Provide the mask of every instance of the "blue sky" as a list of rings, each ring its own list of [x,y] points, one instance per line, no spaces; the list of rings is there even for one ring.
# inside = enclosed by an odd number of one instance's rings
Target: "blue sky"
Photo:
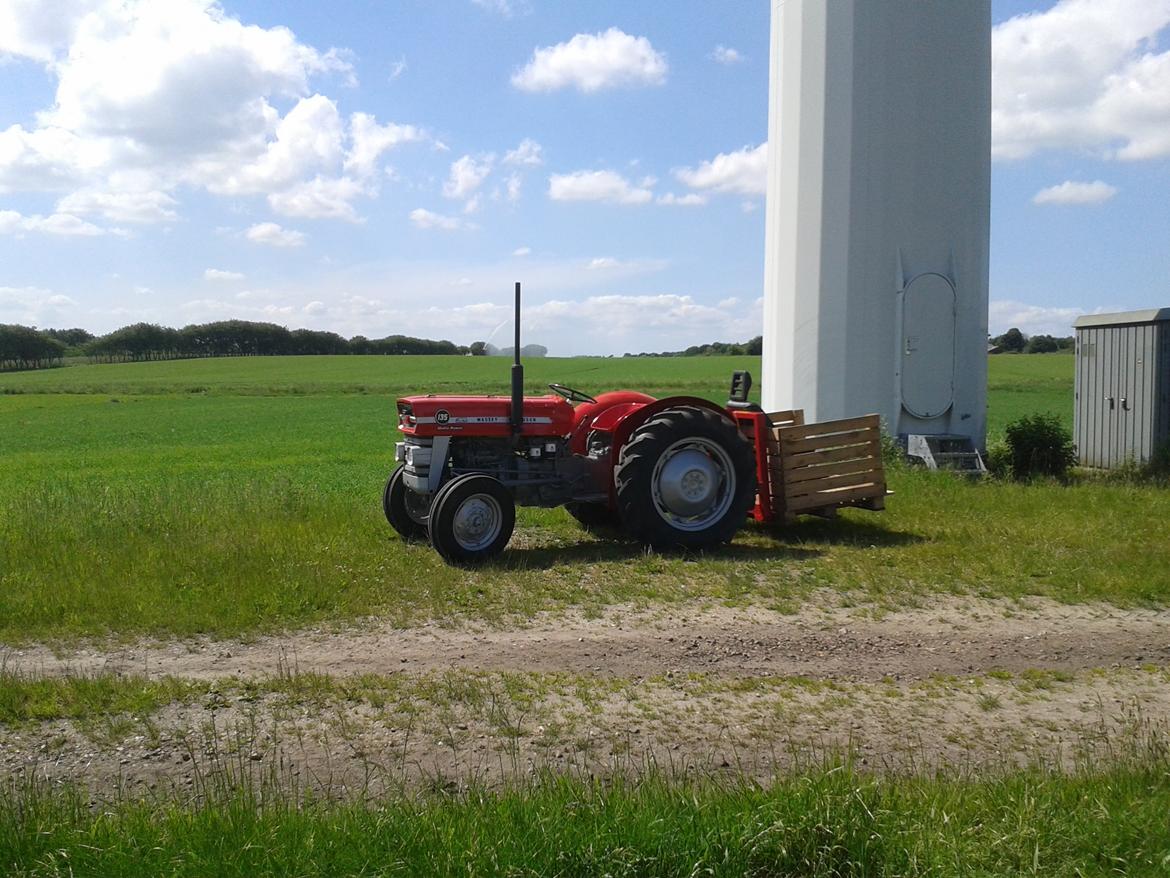
[[[660,350],[758,335],[763,268],[763,199],[767,120],[769,2],[663,3],[526,0],[397,0],[390,2],[143,0],[0,0],[0,321],[106,331],[137,320],[175,325],[236,317],[378,337],[395,332],[470,341],[507,338],[511,281],[526,283],[526,340],[543,342],[558,354]],[[1170,305],[1170,55],[1164,47],[1170,0],[996,0],[991,328],[1065,333],[1078,312]]]

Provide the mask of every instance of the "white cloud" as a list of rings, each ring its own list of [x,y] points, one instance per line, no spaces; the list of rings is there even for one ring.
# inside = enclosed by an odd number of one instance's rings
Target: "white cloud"
[[[618,204],[643,204],[652,200],[653,195],[650,190],[634,186],[627,180],[616,172],[608,170],[579,171],[563,175],[552,175],[549,179],[549,197],[555,201],[599,201]]]
[[[477,159],[469,155],[465,155],[451,164],[448,179],[444,186],[443,193],[446,197],[456,199],[468,198],[479,188],[491,171],[494,163],[494,156],[488,155]]]
[[[707,197],[698,193],[690,193],[680,196],[673,193],[666,193],[657,199],[657,204],[679,206],[700,206],[707,204]]]
[[[742,62],[745,58],[739,51],[734,48],[722,46],[721,44],[716,46],[710,56],[712,60],[726,66],[731,66]]]
[[[1131,161],[1170,156],[1170,52],[1157,52],[1157,39],[1170,22],[1170,0],[1062,0],[1047,10],[1018,16],[996,26],[993,37],[993,156],[1016,160],[1046,149],[1087,150],[1105,156]]]
[[[368,176],[373,173],[377,160],[382,153],[401,144],[424,139],[423,131],[412,125],[400,125],[392,123],[385,125],[378,125],[374,117],[365,113],[356,113],[351,116],[350,130],[352,144],[346,156],[344,167],[346,171]]]
[[[1079,205],[1098,204],[1112,199],[1118,192],[1116,188],[1102,181],[1084,182],[1067,181],[1058,185],[1046,188],[1037,193],[1032,200],[1036,205]]]
[[[766,190],[767,170],[767,142],[755,147],[746,147],[735,152],[717,155],[713,160],[702,162],[697,168],[682,168],[674,170],[675,176],[684,184],[694,189],[750,195],[764,194]]]
[[[512,255],[516,257],[523,257],[527,256],[531,254],[531,247],[523,246],[518,248],[513,251]]]
[[[568,41],[553,46],[536,49],[529,63],[513,75],[511,81],[515,87],[529,92],[551,91],[572,86],[587,94],[601,89],[628,86],[660,85],[665,81],[668,67],[665,57],[655,50],[648,39],[629,35],[617,28],[611,28],[603,33],[591,34],[578,34]]]
[[[273,222],[264,222],[252,226],[245,233],[245,237],[252,242],[283,248],[300,247],[305,243],[306,237],[302,232],[286,229]]]
[[[224,281],[231,282],[240,281],[245,279],[245,275],[234,271],[209,268],[205,270],[203,277],[205,280],[214,281]]]
[[[515,203],[519,201],[522,187],[522,177],[518,174],[512,174],[507,178],[506,185],[507,197],[510,202]]]
[[[533,306],[525,310],[525,319],[531,335],[545,329],[565,329],[567,323],[576,323],[579,332],[584,331],[616,337],[623,343],[628,343],[634,337],[649,342],[663,330],[668,338],[687,339],[721,337],[730,340],[744,340],[757,334],[762,311],[762,299],[755,301],[750,308],[730,309],[698,303],[692,296],[671,294],[649,295],[613,295],[592,296],[578,301],[556,300]]]
[[[355,222],[359,220],[351,201],[366,191],[362,185],[349,177],[333,178],[316,177],[312,180],[295,186],[285,191],[270,194],[267,200],[274,211],[285,216],[319,219],[339,219]]]
[[[403,56],[397,61],[392,63],[389,78],[391,82],[402,76],[408,68],[408,64],[405,56]]]
[[[343,121],[333,100],[314,91],[313,80],[334,73],[352,82],[353,66],[336,50],[321,51],[300,41],[288,28],[246,25],[211,0],[87,0],[31,2],[0,3],[0,52],[39,61],[57,82],[53,104],[35,115],[31,129],[17,123],[0,132],[0,191],[65,191],[61,213],[97,214],[116,221],[156,222],[176,219],[174,192],[185,186],[225,195],[266,195],[297,215],[355,219],[343,181],[371,176],[380,154],[400,143],[424,138],[415,126],[377,123],[372,116],[360,112]]]
[[[528,7],[527,0],[472,0],[473,4],[481,8],[508,18],[520,12],[528,12]]]
[[[592,259],[586,267],[590,270],[601,270],[619,267],[619,261],[612,257],[598,257]]]
[[[1044,334],[1059,336],[1068,336],[1073,334],[1073,324],[1076,319],[1086,313],[1085,309],[1070,307],[1051,307],[1032,305],[1012,300],[992,300],[989,305],[989,330],[992,335],[999,335],[1015,326],[1027,335]]]
[[[0,286],[0,323],[8,322],[39,326],[44,326],[67,321],[73,326],[73,314],[79,303],[72,298],[46,289],[34,287],[14,287]]]
[[[57,213],[47,216],[38,215],[24,216],[15,211],[5,210],[0,212],[0,234],[17,234],[25,232],[35,232],[63,236],[83,236],[88,237],[104,235],[108,231],[70,214]]]
[[[320,315],[327,312],[328,308],[324,302],[318,301],[311,301],[305,305],[302,309],[303,312],[308,315]]]
[[[543,147],[535,141],[529,138],[524,138],[516,148],[507,152],[503,160],[505,164],[531,167],[543,165]]]
[[[185,302],[179,306],[185,320],[196,322],[218,319],[248,319],[253,318],[270,321],[287,322],[289,317],[300,311],[295,305],[271,303],[264,305],[246,305],[239,302],[227,302],[215,299],[198,299]]]
[[[418,208],[410,212],[409,218],[416,227],[427,230],[434,229],[445,231],[453,231],[466,228],[468,224],[462,219],[441,214],[422,208]]]
[[[142,192],[128,190],[119,192],[101,191],[93,189],[82,189],[69,194],[58,201],[57,212],[76,214],[99,214],[108,219],[121,222],[147,223],[172,221],[178,218],[174,208],[179,203],[165,192],[155,190]]]

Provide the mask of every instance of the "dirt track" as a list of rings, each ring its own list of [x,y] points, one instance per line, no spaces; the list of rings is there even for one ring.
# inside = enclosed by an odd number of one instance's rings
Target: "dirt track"
[[[0,728],[0,778],[26,776],[87,782],[97,791],[173,787],[197,792],[202,778],[224,771],[311,787],[328,793],[381,792],[404,783],[447,786],[473,779],[491,784],[542,767],[595,774],[657,766],[672,770],[740,771],[764,780],[797,764],[845,752],[875,768],[992,766],[1034,761],[1069,766],[1170,741],[1170,612],[950,599],[932,607],[878,614],[862,609],[805,610],[789,616],[758,609],[674,608],[638,613],[613,609],[604,618],[540,617],[519,628],[394,628],[374,625],[240,641],[151,642],[110,649],[92,646],[61,653],[40,645],[0,652],[0,665],[30,677],[112,673],[132,677],[169,675],[216,682],[195,700],[172,704],[153,716],[90,717]],[[295,693],[270,682],[300,672],[347,678],[374,673],[391,682],[386,689]]]
[[[943,600],[930,609],[901,610],[876,617],[863,611],[805,609],[791,616],[758,609],[657,610],[646,614],[613,609],[604,618],[539,617],[523,627],[502,629],[451,629],[434,625],[404,629],[377,627],[301,632],[247,642],[202,640],[167,643],[143,643],[112,649],[85,648],[56,654],[45,646],[8,651],[7,665],[38,674],[109,672],[198,678],[263,677],[285,670],[340,675],[447,670],[561,672],[651,679],[672,672],[735,676],[794,676],[839,680],[920,679],[935,676],[1038,669],[1071,671],[1150,664],[1170,665],[1170,612],[1032,601],[1026,608],[1005,602]]]

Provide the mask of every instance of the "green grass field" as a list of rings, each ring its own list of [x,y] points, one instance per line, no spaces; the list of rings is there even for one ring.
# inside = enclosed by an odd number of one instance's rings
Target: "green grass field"
[[[538,610],[713,601],[792,608],[828,590],[846,603],[925,604],[946,593],[1158,606],[1170,605],[1170,494],[1164,488],[1091,480],[1060,484],[977,483],[900,467],[889,472],[894,495],[883,514],[848,511],[835,523],[811,519],[784,529],[746,528],[729,548],[700,557],[647,554],[636,545],[588,536],[562,510],[522,510],[512,546],[498,561],[476,571],[448,567],[427,547],[398,541],[382,517],[379,492],[393,464],[393,397],[418,390],[505,392],[506,364],[496,359],[343,357],[218,360],[79,367],[0,376],[0,645],[47,640],[67,646],[75,637],[228,636],[377,617],[394,622],[521,620]],[[660,777],[651,765],[604,783],[570,776],[545,776],[520,786],[451,794],[441,785],[373,801],[317,799],[277,773],[256,778],[244,754],[238,775],[204,775],[193,790],[156,792],[147,800],[11,776],[0,794],[0,872],[7,875],[688,875],[1165,875],[1170,858],[1170,782],[1162,739],[1151,733],[1138,748],[1066,774],[1041,767],[945,776],[864,773],[847,764],[812,767],[762,788],[742,780],[692,781]],[[102,718],[139,717],[207,695],[209,681],[103,675],[53,680],[8,674],[0,657],[0,722],[17,729],[60,722],[99,726]],[[554,380],[592,391],[621,386],[720,399],[733,368],[759,369],[753,357],[679,360],[545,360],[528,364],[529,393]],[[989,420],[993,437],[1015,416],[1048,411],[1071,423],[1072,359],[1066,355],[992,358]],[[419,682],[397,676],[383,680],[413,698]]]
[[[791,608],[818,588],[835,589],[853,600],[918,601],[938,592],[1164,605],[1170,597],[1170,496],[1159,488],[1095,483],[1060,485],[974,484],[913,470],[890,473],[894,496],[886,513],[849,512],[833,524],[811,519],[781,530],[748,527],[729,549],[699,559],[645,554],[637,545],[587,536],[562,510],[522,510],[512,548],[497,562],[479,571],[445,567],[428,547],[402,544],[381,517],[379,491],[393,463],[392,399],[413,389],[498,391],[503,361],[465,358],[344,357],[217,360],[79,367],[0,377],[0,467],[0,640],[109,634],[234,634],[377,614],[404,622],[430,618],[498,617],[560,607],[711,599]],[[529,368],[530,393],[554,377],[588,389],[631,386],[719,397],[731,369],[753,365],[748,357],[680,360],[544,360]],[[1031,411],[1070,412],[1070,356],[992,358],[992,423]]]
[[[245,791],[208,782],[189,804],[170,801],[128,802],[94,811],[76,794],[29,786],[0,801],[0,865],[9,876],[336,876],[340,875],[691,876],[936,876],[1036,875],[1049,876],[1164,875],[1170,858],[1170,781],[1164,771],[1139,762],[1072,776],[1035,770],[976,779],[868,778],[843,765],[800,774],[765,789],[750,785],[664,782],[651,777],[636,783],[600,784],[578,779],[546,778],[522,789],[455,796],[408,797],[375,805],[306,800],[262,788]]]

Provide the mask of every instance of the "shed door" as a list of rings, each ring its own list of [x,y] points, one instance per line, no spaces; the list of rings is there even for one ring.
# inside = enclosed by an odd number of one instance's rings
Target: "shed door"
[[[947,412],[953,403],[956,319],[956,296],[954,288],[948,279],[934,273],[917,276],[905,290],[903,304],[902,405],[910,414],[923,419],[935,418]]]

